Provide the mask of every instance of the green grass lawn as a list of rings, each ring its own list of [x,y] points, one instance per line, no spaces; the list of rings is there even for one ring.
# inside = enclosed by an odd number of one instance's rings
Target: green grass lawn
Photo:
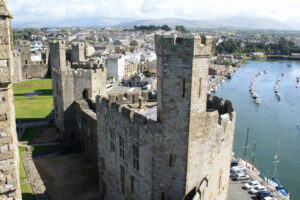
[[[25,148],[27,147],[23,147],[19,146],[19,151],[20,163],[19,168],[20,172],[20,176],[21,182],[22,180],[27,178],[27,176],[23,163],[22,153],[28,150]]]
[[[33,139],[36,133],[37,129],[38,128],[26,128],[25,132],[22,137],[21,140],[22,141],[31,142]]]
[[[34,194],[31,186],[30,183],[24,183],[23,180],[27,178],[27,174],[24,167],[23,162],[22,153],[28,150],[26,149],[28,148],[21,146],[17,147],[19,148],[20,166],[19,164],[20,176],[21,189],[22,195],[22,199],[27,200],[35,200],[35,196]]]
[[[16,116],[17,119],[41,119],[47,117],[51,112],[53,108],[52,85],[52,79],[41,79],[39,80],[31,80],[19,83],[13,84],[15,104]],[[42,94],[38,96],[24,96],[24,93],[32,93],[35,92],[41,92]]]
[[[23,200],[34,200],[36,199],[31,186],[30,183],[21,183],[21,187],[22,197]]]

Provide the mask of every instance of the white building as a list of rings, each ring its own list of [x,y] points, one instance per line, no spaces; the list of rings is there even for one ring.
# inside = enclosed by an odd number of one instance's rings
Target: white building
[[[107,75],[116,79],[116,80],[120,80],[124,78],[125,74],[125,57],[122,55],[111,55],[107,57],[106,61],[107,71]]]

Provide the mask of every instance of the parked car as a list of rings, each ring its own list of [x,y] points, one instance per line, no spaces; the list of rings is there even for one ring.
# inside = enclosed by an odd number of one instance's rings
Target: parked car
[[[236,181],[242,180],[246,180],[250,179],[250,176],[246,173],[238,173],[233,176],[233,180],[238,180]]]
[[[259,191],[256,195],[257,199],[263,200],[265,197],[272,197],[273,196],[271,192],[268,192],[264,190],[265,191]]]
[[[236,167],[231,167],[230,173],[230,177],[232,177],[236,175],[236,174],[243,173],[247,173],[247,169],[243,166],[234,166]]]
[[[233,159],[231,162],[231,167],[233,167],[238,166],[238,162],[237,161]]]
[[[253,187],[252,187],[249,192],[251,194],[256,194],[260,191],[266,191],[266,188],[264,186],[260,185],[257,186]]]
[[[263,200],[277,200],[277,199],[273,197],[267,196],[268,197],[263,197]]]
[[[257,181],[252,181],[248,183],[246,183],[243,187],[243,189],[249,190],[256,186],[260,186],[261,184]]]

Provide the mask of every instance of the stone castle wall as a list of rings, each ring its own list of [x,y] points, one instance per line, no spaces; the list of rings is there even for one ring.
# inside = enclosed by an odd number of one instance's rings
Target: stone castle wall
[[[42,53],[42,61],[38,62],[35,62],[31,61],[31,43],[28,41],[21,41],[19,46],[20,50],[21,62],[22,79],[25,80],[37,78],[44,78],[48,77],[50,73],[49,72],[48,57],[48,52],[47,50],[43,52]]]
[[[12,85],[12,65],[13,61],[12,46],[12,33],[11,22],[12,16],[7,9],[6,5],[6,1],[1,1],[0,4],[0,74],[0,199],[11,200],[21,200],[21,196],[19,176],[19,160],[18,145],[16,129],[14,104]]]
[[[57,127],[61,130],[64,139],[79,142],[84,153],[90,158],[98,163],[100,199],[118,200],[123,199],[199,199],[203,200],[218,199],[226,199],[229,181],[229,174],[235,122],[235,113],[230,101],[224,101],[216,97],[207,97],[208,87],[208,65],[211,48],[211,37],[187,36],[156,36],[156,45],[158,77],[157,99],[153,97],[151,91],[143,91],[141,96],[135,92],[129,92],[125,94],[114,94],[106,95],[106,67],[89,63],[74,63],[70,65],[66,63],[66,56],[65,45],[63,41],[51,45],[51,53],[56,56],[52,61],[53,91],[55,106],[55,118]],[[94,99],[97,94],[99,94],[95,104]],[[157,107],[153,104],[156,99]]]
[[[131,199],[152,199],[152,193],[153,173],[152,169],[153,163],[153,140],[155,134],[160,134],[160,123],[151,119],[148,119],[144,116],[131,110],[127,107],[110,101],[106,98],[99,98],[97,100],[97,107],[98,159],[98,170],[100,182],[100,199],[107,199],[114,200],[130,198]],[[134,145],[138,147],[139,156],[138,169],[134,167],[133,160],[134,155],[133,151]],[[120,166],[124,167],[124,192],[121,187],[120,170]],[[124,142],[124,156],[122,157],[120,145],[122,139]]]

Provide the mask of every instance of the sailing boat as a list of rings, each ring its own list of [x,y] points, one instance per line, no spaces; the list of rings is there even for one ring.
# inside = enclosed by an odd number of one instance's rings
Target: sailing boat
[[[278,159],[279,148],[280,142],[278,142],[276,154],[275,154],[273,163],[274,165],[273,171],[273,175],[272,179],[269,179],[269,177],[265,177],[265,181],[271,186],[273,187],[283,195],[289,197],[289,192],[280,184],[279,179],[277,173],[277,166],[280,161]]]

